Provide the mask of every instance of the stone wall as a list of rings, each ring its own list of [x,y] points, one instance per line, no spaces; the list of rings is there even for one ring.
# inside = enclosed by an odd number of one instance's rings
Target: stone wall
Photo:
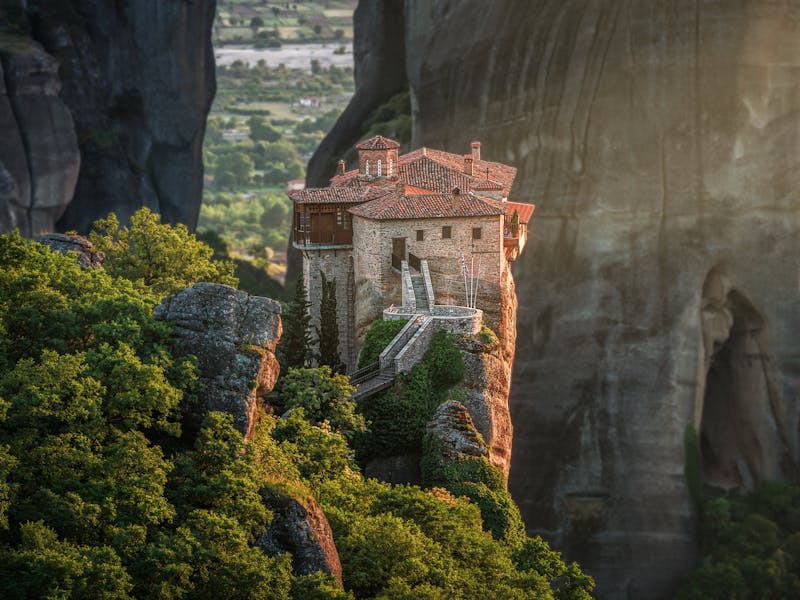
[[[434,334],[441,329],[458,336],[477,334],[480,330],[483,319],[483,311],[460,306],[435,306],[432,314],[423,316],[424,321],[417,331],[411,336],[394,359],[394,369],[396,373],[409,372],[414,365],[421,361],[428,349]],[[384,320],[394,320],[398,314],[403,315],[402,311],[397,312],[386,309],[384,313]],[[395,339],[406,333],[407,328],[412,327],[409,323]]]
[[[477,256],[481,256],[478,305],[486,313],[487,321],[497,326],[501,319],[501,287],[506,260],[502,251],[502,218],[492,217],[379,221],[357,217],[353,219],[355,274],[359,295],[356,311],[359,331],[380,316],[382,309],[391,304],[402,305],[400,274],[391,267],[392,237],[406,237],[409,252],[428,262],[436,302],[463,306],[466,302],[461,264],[462,253],[468,268],[472,268],[471,256],[476,255],[475,270],[479,270]],[[451,239],[441,239],[442,226],[451,226]],[[481,240],[472,240],[472,227],[482,227]],[[424,230],[424,240],[416,241],[416,230]]]
[[[312,332],[320,323],[320,305],[322,293],[322,272],[327,279],[336,281],[337,318],[339,326],[339,351],[341,359],[348,369],[354,368],[357,360],[357,350],[355,342],[354,285],[352,249],[330,249],[326,250],[306,250],[303,264],[305,281],[309,295]]]

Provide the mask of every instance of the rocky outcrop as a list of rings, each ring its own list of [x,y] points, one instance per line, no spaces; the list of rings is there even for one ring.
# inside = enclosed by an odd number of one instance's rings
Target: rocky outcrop
[[[215,91],[214,64],[210,33],[215,13],[216,0],[99,2],[92,0],[38,0],[34,2],[6,3],[0,8],[0,52],[7,88],[10,75],[37,83],[47,80],[45,99],[28,98],[14,112],[16,127],[10,128],[0,89],[0,125],[4,134],[0,148],[0,229],[19,227],[30,236],[56,229],[86,231],[92,221],[114,210],[123,221],[143,204],[160,213],[166,223],[183,222],[193,229],[199,213],[203,173],[201,152],[206,118]],[[20,60],[15,49],[26,44],[37,51]],[[18,216],[20,205],[28,213],[26,221]],[[30,163],[28,180],[24,176],[26,163]],[[78,173],[78,146],[81,160]]]
[[[488,448],[488,458],[492,464],[502,470],[507,478],[511,464],[512,437],[513,431],[508,402],[512,362],[504,359],[500,340],[487,344],[480,341],[481,334],[468,338],[459,340],[458,344],[464,358],[465,368],[463,385],[465,389],[465,396],[461,401],[468,412],[475,427],[480,433]]]
[[[278,492],[271,492],[268,504],[273,513],[273,520],[263,535],[257,539],[256,546],[273,555],[285,552],[291,553],[294,574],[298,576],[321,572],[334,576],[342,588],[342,567],[331,529],[326,517],[318,503],[309,495],[301,499],[297,494],[282,494]]]
[[[80,264],[83,269],[103,269],[102,262],[104,258],[104,253],[100,251],[95,250],[93,244],[84,236],[53,233],[43,236],[37,240],[41,244],[50,248],[52,250],[67,255],[71,254],[77,256]]]
[[[518,348],[510,396],[515,438],[510,487],[531,533],[541,533],[597,579],[601,597],[667,598],[693,565],[696,553],[695,516],[683,476],[683,430],[690,423],[701,433],[707,482],[742,487],[766,477],[789,477],[798,459],[799,307],[797,293],[797,259],[800,249],[798,121],[800,77],[800,13],[795,6],[762,0],[703,3],[617,2],[410,0],[406,3],[404,48],[384,48],[380,59],[389,64],[404,53],[412,95],[413,144],[456,150],[479,138],[485,152],[519,168],[514,197],[538,204],[528,248],[514,266],[519,301]],[[707,294],[716,272],[722,274],[721,293]]]
[[[31,236],[53,230],[54,223],[63,213],[73,194],[81,162],[75,130],[70,112],[59,96],[61,85],[58,75],[58,63],[37,43],[24,37],[0,33],[0,153],[0,232],[18,228],[24,235]]]
[[[426,427],[426,433],[434,441],[438,452],[444,460],[457,460],[463,457],[488,457],[488,448],[474,424],[469,412],[465,406],[456,400],[448,400],[440,405],[436,410],[431,420]]]
[[[223,411],[233,415],[235,427],[247,437],[251,434],[257,412],[258,398],[272,390],[279,373],[279,365],[274,353],[281,334],[280,304],[273,300],[254,296],[222,284],[198,283],[165,300],[155,310],[155,318],[172,323],[177,349],[181,352],[198,356],[200,380],[205,386],[199,397],[199,403],[190,416],[190,428],[208,411]]]

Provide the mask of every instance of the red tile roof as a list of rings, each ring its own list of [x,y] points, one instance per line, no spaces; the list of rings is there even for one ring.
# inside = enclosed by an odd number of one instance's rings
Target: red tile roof
[[[516,210],[519,216],[520,223],[527,224],[535,210],[535,205],[531,204],[514,202],[505,202],[506,214],[510,220],[515,210]]]
[[[404,191],[406,195],[432,194],[435,193],[431,190],[411,185],[404,185]]]
[[[390,193],[396,189],[394,185],[354,185],[325,188],[310,188],[289,192],[288,196],[298,205],[314,204],[349,204],[362,203]]]
[[[473,176],[467,175],[464,171],[464,156],[423,147],[398,157],[398,177],[404,183],[442,193],[450,193],[455,186],[464,191],[471,189],[495,189],[502,190],[505,197],[509,195],[516,173],[516,168],[500,163],[482,160],[473,161]],[[350,185],[353,179],[369,179],[359,175],[358,169],[353,169],[343,174],[334,176],[331,180],[331,186]],[[501,187],[495,188],[474,188],[478,183],[487,181]],[[376,138],[372,138],[361,144],[372,142]]]
[[[496,182],[492,181],[488,179],[483,179],[472,185],[472,189],[482,191],[499,191],[503,189],[502,185]]]
[[[396,149],[400,147],[400,144],[396,141],[389,138],[386,138],[380,135],[377,135],[373,137],[356,144],[357,149],[369,150],[390,149]]]
[[[396,193],[387,195],[365,203],[347,209],[354,215],[372,219],[386,220],[428,218],[491,216],[503,214],[503,208],[495,202],[489,201],[470,194],[431,194],[403,195]]]

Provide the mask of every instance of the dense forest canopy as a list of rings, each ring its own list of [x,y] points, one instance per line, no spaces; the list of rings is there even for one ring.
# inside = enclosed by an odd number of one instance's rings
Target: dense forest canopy
[[[201,276],[232,284],[230,267],[213,262],[210,250],[183,229],[160,225],[156,216],[144,210],[122,229],[113,216],[98,224],[93,239],[107,253],[108,269],[82,269],[74,256],[63,256],[13,233],[0,237],[0,420],[0,593],[3,597],[320,598],[524,598],[533,597],[588,598],[593,584],[575,565],[567,565],[539,539],[526,537],[501,479],[488,463],[435,472],[438,487],[392,485],[362,478],[356,452],[370,452],[371,425],[351,399],[348,379],[327,369],[289,369],[263,411],[251,440],[245,441],[226,413],[209,412],[196,435],[182,431],[182,414],[199,392],[197,362],[174,353],[168,324],[153,319],[153,309],[163,296]],[[294,575],[290,555],[265,552],[256,544],[273,518],[275,506],[286,496],[318,502],[330,522],[343,567],[344,592],[330,575]],[[429,368],[424,376],[443,393],[453,384]],[[494,526],[509,514],[513,535]],[[453,355],[446,339],[436,352]],[[281,419],[269,413],[275,405],[285,412]]]

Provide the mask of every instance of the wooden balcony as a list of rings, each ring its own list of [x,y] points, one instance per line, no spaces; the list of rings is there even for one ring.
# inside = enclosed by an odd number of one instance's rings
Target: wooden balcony
[[[294,234],[294,244],[301,246],[315,246],[313,245],[326,246],[341,245],[345,246],[352,245],[353,238],[352,234],[352,230],[342,230],[304,231],[295,229]]]

